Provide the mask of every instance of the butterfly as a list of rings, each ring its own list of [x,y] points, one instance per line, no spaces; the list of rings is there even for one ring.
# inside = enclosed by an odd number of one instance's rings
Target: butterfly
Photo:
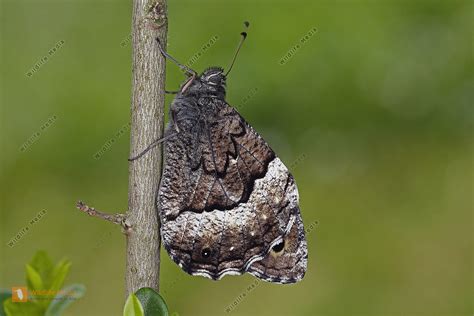
[[[162,55],[175,63],[188,74],[188,78],[175,93],[170,109],[170,121],[165,130],[164,137],[153,145],[164,142],[164,164],[157,202],[160,218],[162,242],[170,257],[187,273],[218,280],[227,275],[239,275],[247,272],[263,280],[278,283],[293,283],[302,279],[306,271],[308,254],[303,223],[300,212],[298,191],[293,177],[280,159],[265,141],[225,99],[226,91],[226,78],[248,33],[242,32],[242,38],[227,73],[221,67],[211,67],[198,74],[168,54],[157,39]],[[150,145],[143,153],[132,159],[137,159],[152,147]]]

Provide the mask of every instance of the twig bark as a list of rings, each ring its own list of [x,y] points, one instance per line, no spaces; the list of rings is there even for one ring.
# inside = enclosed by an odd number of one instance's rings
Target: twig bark
[[[166,0],[133,0],[132,34],[133,52],[131,119],[130,157],[134,157],[154,141],[163,137],[164,103],[165,61],[159,51],[155,38],[159,37],[161,42],[166,46],[167,32],[167,15]],[[159,291],[160,246],[159,221],[155,202],[160,180],[162,160],[161,146],[158,146],[139,159],[129,163],[129,188],[127,222],[131,225],[131,230],[127,235],[126,296],[142,287],[150,287]]]

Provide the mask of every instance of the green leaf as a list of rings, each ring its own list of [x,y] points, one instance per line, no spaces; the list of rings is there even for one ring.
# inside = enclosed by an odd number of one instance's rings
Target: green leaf
[[[54,291],[58,291],[63,285],[66,277],[69,271],[71,264],[70,260],[63,259],[55,266],[53,271],[52,274],[52,282],[49,288],[47,289]]]
[[[8,298],[3,304],[5,312],[7,316],[43,316],[44,311],[41,307],[33,302],[29,301],[25,302],[12,302],[11,298]]]
[[[44,289],[48,289],[52,281],[51,278],[51,274],[54,268],[53,264],[51,260],[45,251],[37,251],[30,263],[30,266],[34,268],[39,274],[41,277],[43,281],[44,287]]]
[[[45,316],[60,316],[62,313],[70,304],[84,296],[86,290],[83,284],[73,284],[62,289],[54,298],[46,311]]]
[[[42,278],[38,271],[33,267],[29,264],[26,264],[26,268],[27,282],[28,288],[32,290],[38,290],[36,291],[43,290],[44,286]]]
[[[144,311],[142,306],[140,302],[135,294],[131,294],[128,298],[124,307],[123,315],[126,316],[144,316]]]
[[[27,280],[28,287],[33,290],[40,291],[47,291],[54,294],[50,295],[39,295],[39,300],[34,302],[46,310],[54,297],[63,285],[70,268],[71,264],[70,260],[62,259],[55,267],[45,251],[38,251],[33,258],[30,264],[26,266]]]
[[[7,289],[0,289],[0,316],[5,316],[6,314],[4,310],[3,303],[9,298],[11,298],[12,294],[11,290]]]
[[[166,304],[163,298],[153,289],[148,287],[146,288],[142,288],[138,290],[135,294],[140,301],[143,307],[145,316],[168,316],[168,309]]]

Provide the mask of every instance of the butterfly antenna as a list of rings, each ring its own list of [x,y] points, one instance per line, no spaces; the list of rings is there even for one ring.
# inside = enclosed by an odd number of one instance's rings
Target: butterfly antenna
[[[245,31],[244,31],[240,33],[241,37],[241,39],[237,48],[234,55],[228,70],[226,74],[224,75],[226,76],[229,74],[232,69],[237,57],[240,50],[247,36],[247,32]],[[245,21],[244,23],[245,29],[248,29],[249,25],[249,22]]]

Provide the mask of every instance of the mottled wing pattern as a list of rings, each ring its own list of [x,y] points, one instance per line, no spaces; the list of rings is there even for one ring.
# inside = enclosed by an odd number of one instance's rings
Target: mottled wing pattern
[[[181,121],[180,129],[187,131],[169,139],[165,146],[165,165],[158,198],[161,222],[161,231],[164,245],[173,260],[188,273],[218,279],[228,274],[240,274],[248,272],[267,281],[290,283],[300,280],[306,271],[307,249],[298,203],[298,193],[293,177],[268,145],[236,111],[222,101],[214,100],[215,116],[204,121],[194,118]]]

